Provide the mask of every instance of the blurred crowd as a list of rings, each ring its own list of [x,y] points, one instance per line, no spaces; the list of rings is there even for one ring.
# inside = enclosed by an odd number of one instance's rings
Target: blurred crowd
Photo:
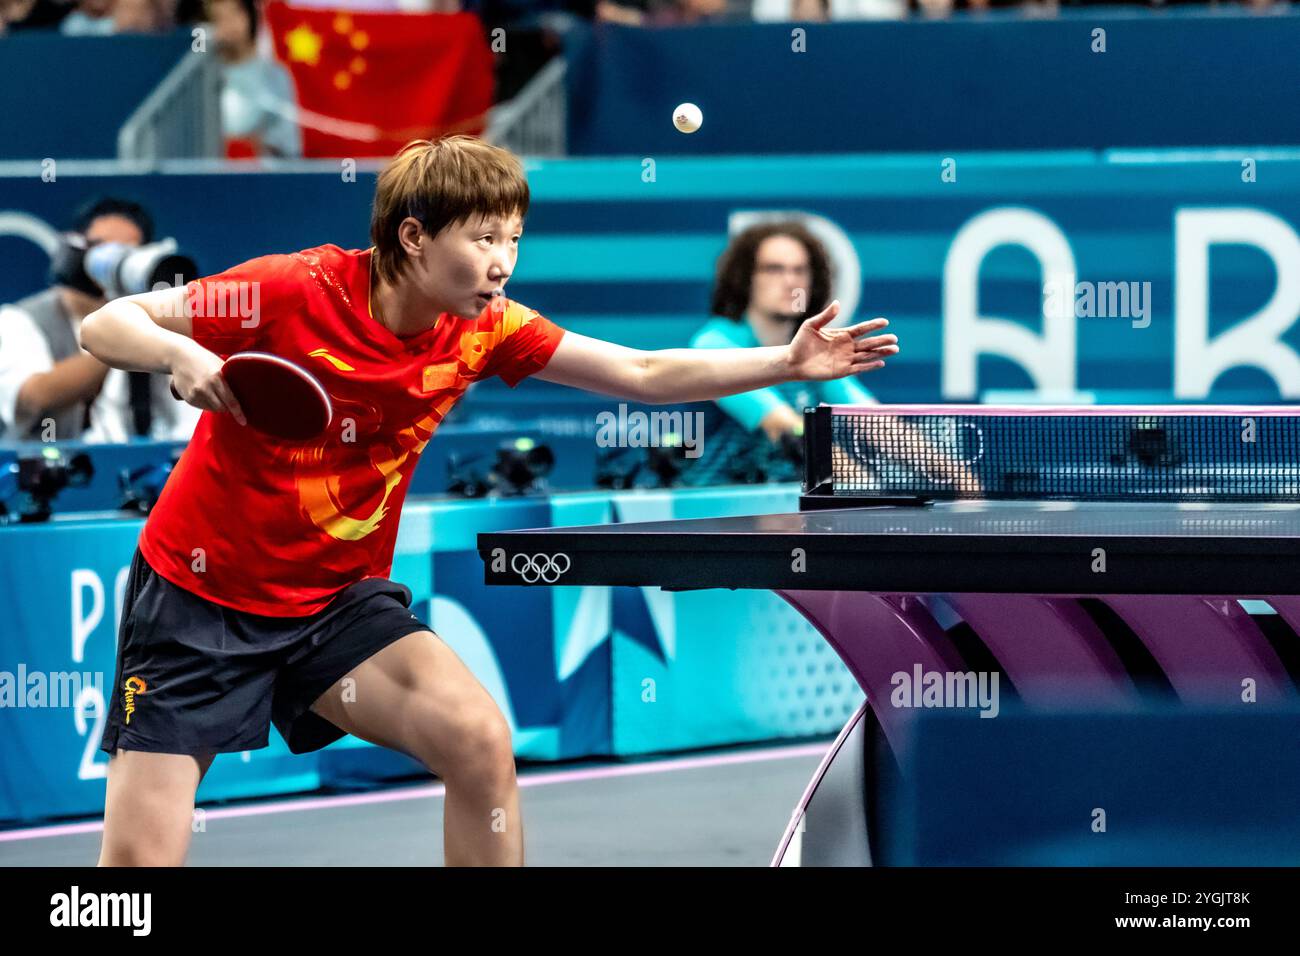
[[[975,13],[992,9],[1019,9],[1027,15],[1051,15],[1062,8],[1117,6],[1160,8],[1179,6],[1244,6],[1256,9],[1285,7],[1295,0],[754,0],[749,6],[752,19],[759,22],[865,20],[901,19],[909,17],[942,18],[961,11]]]
[[[108,35],[118,33],[149,33],[167,31],[178,22],[176,4],[160,0],[82,0],[78,2],[59,2],[55,0],[0,0],[0,30],[41,29],[56,29],[68,36]]]
[[[1061,7],[1113,5],[1157,7],[1185,5],[1282,8],[1297,0],[291,0],[297,6],[372,11],[435,12],[474,12],[489,25],[528,25],[551,18],[573,17],[635,26],[664,26],[714,22],[762,22],[897,19],[913,16],[940,17],[956,11],[978,11],[994,8],[1025,8],[1027,12],[1052,12]],[[0,33],[32,28],[55,29],[70,36],[95,36],[122,33],[154,33],[205,20],[204,0],[0,0]]]
[[[69,36],[99,36],[124,33],[158,33],[181,27],[209,20],[204,0],[0,0],[0,33],[24,29],[56,29]],[[422,12],[456,12],[476,6],[453,0],[292,0],[295,6],[356,10]]]
[[[599,22],[648,27],[718,23],[928,19],[995,8],[1019,8],[1024,14],[1051,16],[1061,7],[1107,4],[1114,0],[288,0],[291,6],[346,11],[432,13],[470,12],[478,17],[488,37],[499,27],[510,31],[509,52],[498,51],[493,59],[494,102],[502,103],[514,97],[545,64],[562,52],[566,32],[577,22]],[[222,117],[228,158],[303,156],[302,112],[290,75],[272,53],[272,42],[261,20],[266,0],[0,0],[0,34],[31,29],[54,30],[69,36],[162,33],[203,23],[210,25],[223,79]],[[1128,4],[1161,7],[1197,1],[1200,5],[1243,5],[1260,11],[1281,9],[1298,0],[1127,0]]]

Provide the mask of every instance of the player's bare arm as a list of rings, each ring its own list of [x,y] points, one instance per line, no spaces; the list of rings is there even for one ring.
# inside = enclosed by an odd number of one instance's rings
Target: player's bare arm
[[[104,364],[119,369],[171,374],[176,392],[189,404],[206,410],[229,411],[241,424],[245,423],[244,413],[221,375],[223,359],[192,340],[192,322],[186,306],[186,288],[178,287],[115,299],[87,317],[82,324],[82,346]]]
[[[889,323],[881,317],[843,328],[826,328],[839,312],[838,301],[804,322],[789,345],[750,348],[638,350],[567,332],[546,367],[535,376],[547,381],[652,404],[709,400],[789,381],[827,380],[873,371],[898,351],[896,335],[873,335]]]

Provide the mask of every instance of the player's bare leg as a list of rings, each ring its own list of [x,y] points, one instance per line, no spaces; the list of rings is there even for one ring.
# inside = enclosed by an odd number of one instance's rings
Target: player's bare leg
[[[191,838],[196,790],[213,759],[213,754],[194,756],[119,750],[110,759],[108,769],[104,827],[99,866],[179,866],[184,864]]]
[[[406,753],[421,762],[446,784],[444,827],[445,862],[449,866],[472,865],[523,866],[524,845],[510,729],[495,702],[447,644],[430,631],[412,633],[386,647],[349,673],[316,701],[311,709],[344,731],[365,740]]]

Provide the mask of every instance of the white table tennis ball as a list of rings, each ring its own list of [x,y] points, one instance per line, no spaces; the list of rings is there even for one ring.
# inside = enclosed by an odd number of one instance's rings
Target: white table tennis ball
[[[693,133],[701,127],[703,120],[701,111],[694,103],[683,103],[676,107],[673,113],[673,123],[678,130],[684,133]]]

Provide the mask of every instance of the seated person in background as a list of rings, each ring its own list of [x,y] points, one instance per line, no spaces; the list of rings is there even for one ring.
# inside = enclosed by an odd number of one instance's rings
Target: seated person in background
[[[718,259],[711,306],[714,317],[691,338],[692,348],[720,348],[788,345],[801,322],[823,310],[832,299],[830,258],[821,242],[799,222],[791,221],[758,224],[736,235]],[[799,438],[802,434],[803,408],[821,403],[848,404],[874,403],[875,399],[854,378],[820,382],[794,382],[721,398],[715,404],[718,412],[706,417],[704,452],[682,475],[684,485],[798,479]]]
[[[229,158],[247,158],[257,156],[298,157],[302,150],[298,126],[292,117],[296,108],[292,80],[283,66],[257,54],[258,14],[256,0],[207,0],[205,6],[208,19],[212,25],[216,53],[221,60],[222,83],[221,105],[223,130]]]
[[[114,0],[112,14],[114,34],[156,34],[168,31],[172,26],[172,10],[169,0]]]
[[[58,26],[60,22],[68,13],[68,8],[57,0],[0,0],[0,36],[10,31],[17,32],[24,30],[53,28]]]
[[[711,307],[715,316],[691,338],[695,349],[787,345],[803,321],[821,311],[832,300],[830,258],[821,242],[798,221],[760,223],[735,235],[718,260]],[[679,480],[684,486],[801,480],[803,409],[820,404],[876,405],[877,401],[854,377],[827,381],[786,383],[718,399],[704,419],[701,457],[687,460]],[[840,447],[851,463],[840,474],[864,489],[913,488],[920,482],[942,491],[955,489],[972,496],[981,492],[981,482],[962,455],[959,439],[940,422],[937,431],[919,429],[887,414],[860,421],[852,443]]]
[[[100,36],[111,35],[114,31],[113,0],[80,0],[74,9],[59,25],[60,32],[67,36]]]
[[[614,0],[598,0],[594,8],[597,20],[632,26],[682,26],[735,18],[729,9],[728,0],[638,0],[625,0],[621,3]]]
[[[8,440],[83,441],[125,441],[137,433],[160,438],[188,438],[198,418],[197,411],[171,398],[167,377],[112,370],[80,347],[80,326],[85,316],[106,304],[103,293],[82,267],[61,254],[52,266],[50,288],[9,305],[0,306],[0,438]],[[106,198],[90,204],[73,220],[72,238],[87,245],[109,242],[135,246],[152,240],[153,222],[146,209],[129,200]]]
[[[318,8],[354,12],[451,13],[466,12],[478,12],[477,8],[484,5],[476,0],[451,0],[293,0],[291,5],[297,7]],[[534,0],[520,0],[521,4],[528,6],[535,5]]]
[[[909,11],[908,0],[753,0],[751,13],[755,22],[810,22],[858,20],[906,19]]]

